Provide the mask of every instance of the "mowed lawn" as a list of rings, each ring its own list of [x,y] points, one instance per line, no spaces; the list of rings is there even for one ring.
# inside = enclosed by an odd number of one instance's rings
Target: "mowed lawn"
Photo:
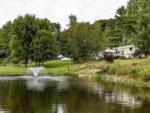
[[[61,75],[69,72],[70,68],[75,65],[79,65],[77,64],[76,64],[71,61],[62,61],[57,60],[53,61],[49,61],[44,63],[44,67],[46,68],[48,74],[52,74]]]
[[[70,66],[75,65],[77,65],[70,61],[63,61],[55,60],[53,61],[48,61],[44,63],[44,67],[45,67],[48,74],[62,74],[67,73]],[[10,75],[24,75],[28,67],[34,66],[34,64],[30,64],[26,69],[24,66],[25,65],[15,66],[10,65],[4,66],[0,66],[0,74],[1,76]]]
[[[0,66],[0,74],[1,76],[14,75],[23,75],[25,73],[26,69],[26,68],[22,66],[20,67],[12,66],[8,65],[10,66]]]

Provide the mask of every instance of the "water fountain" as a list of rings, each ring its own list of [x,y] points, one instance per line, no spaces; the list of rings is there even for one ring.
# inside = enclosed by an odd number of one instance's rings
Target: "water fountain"
[[[47,76],[46,71],[47,70],[43,67],[30,67],[30,69],[29,67],[25,73],[25,75],[21,76],[0,76],[0,81],[10,81],[21,80],[26,81],[26,85],[28,90],[44,91],[42,90],[44,90],[46,86],[49,81],[53,81],[60,82],[60,84],[58,86],[60,90],[65,89],[69,87],[67,83],[67,79],[70,77],[62,76]],[[62,85],[63,85],[65,84],[65,85],[63,88]]]
[[[29,74],[30,73],[35,77],[36,77],[40,74],[43,73],[41,74],[45,74],[45,68],[43,67],[31,67],[29,68],[28,68],[26,73]]]

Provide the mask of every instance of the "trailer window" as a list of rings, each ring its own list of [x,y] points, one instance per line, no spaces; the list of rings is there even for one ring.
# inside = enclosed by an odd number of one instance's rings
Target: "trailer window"
[[[134,49],[131,47],[130,50],[131,51]]]

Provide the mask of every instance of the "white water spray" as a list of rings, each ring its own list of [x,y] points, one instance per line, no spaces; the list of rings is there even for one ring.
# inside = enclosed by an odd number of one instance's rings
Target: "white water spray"
[[[27,73],[32,73],[33,76],[36,77],[40,74],[43,73],[45,73],[45,68],[43,67],[31,67],[27,69]]]

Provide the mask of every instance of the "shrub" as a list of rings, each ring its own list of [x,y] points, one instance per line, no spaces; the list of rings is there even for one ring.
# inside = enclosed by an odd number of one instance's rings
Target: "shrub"
[[[17,64],[21,62],[20,61],[18,58],[15,58],[11,59],[11,61],[13,64]]]
[[[145,82],[150,82],[150,75],[148,74],[149,75],[145,74],[143,75],[142,76],[142,80]]]
[[[1,64],[2,65],[6,65],[10,63],[10,59],[8,58],[4,58],[6,59],[2,59]]]
[[[104,53],[104,58],[107,62],[112,63],[113,63],[114,58],[112,53]]]
[[[103,74],[107,74],[110,67],[110,65],[102,65],[100,71],[97,73]]]

